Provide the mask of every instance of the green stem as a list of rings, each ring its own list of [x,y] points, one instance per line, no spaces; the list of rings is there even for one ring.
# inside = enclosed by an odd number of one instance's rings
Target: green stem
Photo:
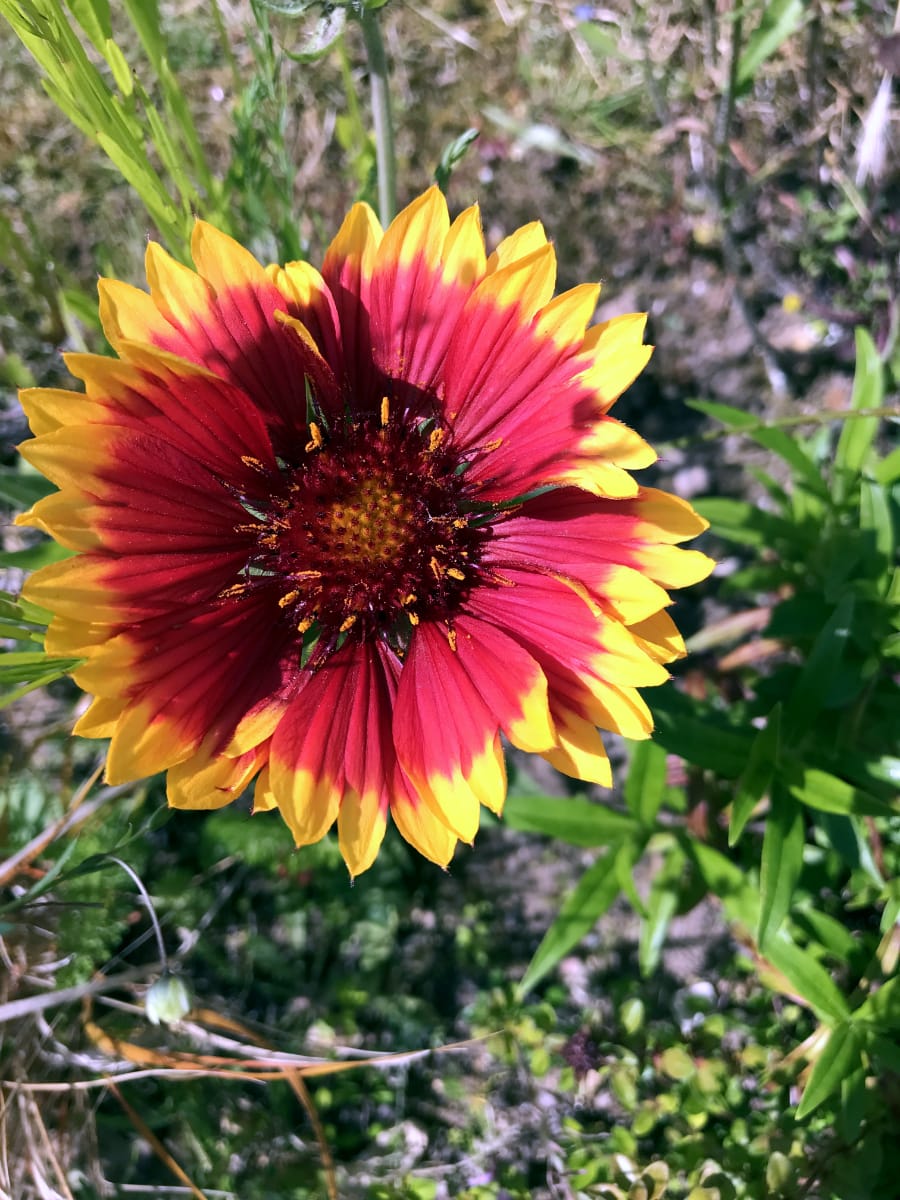
[[[674,439],[663,444],[665,446],[684,448],[702,441],[713,441],[726,436],[750,436],[769,429],[782,429],[805,425],[819,426],[837,422],[869,418],[900,418],[900,406],[890,405],[885,406],[843,411],[830,411],[811,414],[795,414],[743,427],[723,426],[697,434]]]
[[[369,68],[372,110],[376,149],[379,218],[386,227],[397,211],[396,192],[396,162],[390,100],[387,60],[377,13],[364,6],[360,19]]]
[[[111,855],[109,858],[130,876],[137,888],[149,916],[155,935],[159,952],[160,961],[163,972],[168,971],[167,956],[160,926],[152,901],[143,883],[133,868],[120,858]]]
[[[345,38],[343,35],[338,41],[338,58],[347,104],[348,114],[352,126],[353,146],[353,152],[355,156],[360,156],[365,152],[368,140],[360,109],[347,51]]]
[[[722,219],[726,220],[728,204],[728,181],[727,176],[730,150],[729,141],[733,125],[737,95],[739,65],[743,39],[743,18],[742,11],[739,7],[732,16],[732,27],[729,51],[728,74],[725,91],[720,99],[716,122],[715,139],[717,160],[716,166],[715,189]]]

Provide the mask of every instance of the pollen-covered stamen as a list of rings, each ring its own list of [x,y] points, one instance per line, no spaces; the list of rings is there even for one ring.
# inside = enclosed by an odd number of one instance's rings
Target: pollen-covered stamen
[[[252,576],[269,583],[276,579],[281,590],[278,605],[300,635],[316,626],[318,653],[332,648],[344,637],[383,636],[400,649],[420,619],[451,620],[480,574],[478,563],[490,531],[474,517],[478,507],[447,435],[438,427],[408,426],[396,421],[387,398],[369,425],[347,423],[326,433],[311,422],[308,450],[297,467],[285,468],[284,485],[261,524],[256,555],[248,567]]]

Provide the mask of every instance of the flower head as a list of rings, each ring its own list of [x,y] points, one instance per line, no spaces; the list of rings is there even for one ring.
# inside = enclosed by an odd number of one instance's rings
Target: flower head
[[[264,268],[232,239],[199,221],[193,238],[194,272],[151,243],[147,255],[149,294],[114,280],[101,281],[101,316],[118,359],[76,353],[65,360],[86,393],[31,388],[22,398],[36,436],[21,452],[60,488],[22,517],[77,553],[33,575],[26,596],[55,613],[47,635],[48,652],[85,658],[74,679],[96,698],[75,728],[84,737],[111,737],[106,774],[115,783],[166,770],[169,802],[179,808],[219,808],[255,782],[255,810],[278,808],[299,845],[317,841],[337,821],[341,849],[353,875],[372,864],[390,815],[404,837],[435,863],[447,864],[458,839],[473,840],[482,804],[499,813],[506,793],[501,735],[575,777],[610,784],[609,766],[597,727],[648,737],[652,720],[636,688],[661,683],[684,645],[665,610],[668,589],[705,577],[710,560],[676,545],[705,527],[687,503],[636,483],[627,470],[651,464],[655,454],[638,435],[606,414],[648,360],[640,314],[589,327],[599,288],[584,284],[554,299],[555,253],[537,222],[515,232],[487,257],[476,207],[450,222],[443,196],[431,188],[383,230],[366,204],[353,206],[318,271],[305,262]]]

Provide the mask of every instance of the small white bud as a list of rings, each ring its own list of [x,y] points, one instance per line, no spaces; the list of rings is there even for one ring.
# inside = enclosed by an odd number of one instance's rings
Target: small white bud
[[[188,1013],[192,1006],[191,998],[186,984],[180,978],[167,973],[155,982],[149,989],[145,997],[145,1010],[148,1020],[155,1025],[163,1024],[168,1026],[178,1021]]]

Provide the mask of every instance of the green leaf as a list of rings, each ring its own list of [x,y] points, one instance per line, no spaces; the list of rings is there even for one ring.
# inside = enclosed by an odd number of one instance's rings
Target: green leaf
[[[106,40],[112,37],[109,0],[65,0],[68,7],[97,50],[102,54]]]
[[[746,767],[736,786],[729,826],[729,847],[736,844],[752,813],[762,798],[769,790],[779,759],[781,720],[781,705],[777,704],[769,714],[766,725],[757,735],[750,750]]]
[[[7,686],[24,682],[31,682],[52,670],[59,676],[78,666],[83,660],[79,658],[50,658],[41,651],[17,651],[0,654],[0,686]]]
[[[695,842],[685,835],[684,839],[680,841],[681,848],[696,864],[709,890],[721,899],[740,892],[749,886],[745,871],[723,853],[704,842]]]
[[[53,862],[49,868],[31,888],[3,906],[0,910],[4,913],[9,913],[28,906],[50,890],[61,875],[65,866],[74,853],[78,844],[78,838],[74,836],[64,847],[58,858]]]
[[[738,92],[746,91],[752,83],[758,69],[764,61],[773,55],[787,38],[791,36],[800,26],[804,16],[804,0],[771,0],[764,12],[759,26],[750,37],[738,61],[736,80]]]
[[[659,1065],[664,1074],[675,1080],[682,1081],[693,1077],[697,1071],[697,1064],[685,1048],[679,1045],[670,1046],[659,1057]]]
[[[825,837],[828,843],[844,861],[851,871],[863,871],[879,890],[884,886],[884,880],[873,858],[867,835],[860,827],[860,818],[828,812],[819,811],[814,814],[815,824]]]
[[[776,428],[768,429],[764,428],[752,433],[753,439],[760,445],[781,457],[793,470],[796,476],[804,481],[809,489],[816,495],[824,497],[828,495],[827,485],[815,463],[806,453],[795,438],[783,430]]]
[[[874,474],[877,481],[882,487],[888,488],[900,478],[900,446],[898,446],[877,463],[874,470]]]
[[[753,742],[753,738],[730,727],[720,714],[714,712],[708,704],[691,700],[673,687],[654,690],[648,697],[655,723],[654,741],[668,751],[700,767],[711,770],[726,778],[736,779],[744,770]]]
[[[92,137],[93,133],[90,120],[81,110],[75,100],[60,86],[52,79],[41,79],[43,90],[64,115],[68,117],[76,127],[88,138]]]
[[[880,422],[877,417],[856,418],[852,415],[855,410],[880,407],[883,402],[884,392],[883,366],[872,338],[863,328],[857,328],[855,337],[856,345],[856,364],[850,410],[845,419],[835,454],[835,465],[838,470],[858,475],[866,461]]]
[[[641,927],[638,954],[639,967],[643,977],[649,977],[657,967],[669,924],[677,909],[682,881],[687,861],[683,851],[677,843],[673,843],[661,869],[654,878],[646,906],[646,917]]]
[[[694,863],[709,891],[720,900],[728,920],[737,924],[750,933],[758,921],[759,901],[758,890],[751,882],[745,870],[714,848],[696,840],[683,833],[678,833],[678,842],[686,858]]]
[[[874,535],[875,549],[889,567],[894,561],[895,533],[893,525],[890,497],[885,487],[871,480],[863,478],[860,482],[860,530],[869,531]]]
[[[12,567],[28,571],[35,570],[42,566],[59,561],[72,556],[73,551],[61,546],[57,543],[48,539],[40,542],[34,546],[23,550],[8,552],[0,552],[0,566],[7,567]]]
[[[786,773],[791,794],[803,804],[823,812],[844,815],[893,817],[900,811],[896,805],[873,795],[833,775],[815,768],[805,768],[791,765]]]
[[[868,1073],[864,1065],[842,1080],[838,1134],[845,1144],[851,1144],[857,1141],[866,1112],[867,1104],[867,1092],[866,1077]]]
[[[123,4],[146,52],[156,70],[166,51],[158,4],[158,0],[123,0]]]
[[[850,1021],[840,1021],[832,1030],[814,1065],[796,1113],[797,1120],[802,1120],[840,1089],[843,1080],[857,1069],[861,1062],[861,1047],[859,1035]]]
[[[723,497],[704,497],[693,502],[696,509],[712,526],[712,532],[732,541],[753,546],[770,548],[776,542],[797,540],[797,532],[792,524],[747,502]]]
[[[11,691],[0,691],[0,710],[5,709],[29,693],[53,682],[67,673],[68,669],[55,669],[37,677]],[[77,660],[75,666],[82,660]],[[51,663],[56,660],[47,660]]]
[[[629,769],[624,788],[625,802],[629,810],[640,824],[646,828],[652,827],[664,798],[666,782],[666,750],[660,745],[650,740],[633,743]]]
[[[770,811],[766,824],[763,841],[760,876],[760,908],[756,939],[761,950],[765,952],[769,939],[778,931],[789,911],[792,897],[802,868],[805,834],[802,809],[791,796],[777,786],[772,790]]]
[[[805,907],[799,911],[795,911],[792,920],[796,921],[810,933],[830,955],[845,965],[854,961],[866,948],[855,939],[844,924],[834,918],[811,907]]]
[[[765,948],[764,958],[785,977],[794,993],[808,1004],[820,1019],[832,1026],[849,1017],[850,1011],[846,999],[824,967],[809,953],[796,945],[782,929],[770,939]]]
[[[786,743],[791,743],[812,726],[816,717],[827,701],[829,692],[839,669],[850,634],[854,607],[854,596],[848,591],[843,596],[813,644],[806,662],[787,702],[784,717],[784,734]]]
[[[827,495],[827,487],[817,466],[796,439],[782,429],[765,427],[757,416],[732,406],[714,402],[693,400],[687,402],[688,406],[720,421],[729,428],[744,433],[760,445],[778,455],[791,466],[796,475],[804,479],[813,492],[821,496]]]
[[[759,418],[746,410],[722,403],[695,399],[685,400],[686,406],[705,415],[709,416],[734,430],[744,430],[759,425]]]
[[[639,894],[633,876],[632,869],[644,850],[646,843],[646,839],[640,839],[636,842],[627,841],[620,845],[616,853],[615,864],[615,869],[621,891],[632,907],[642,917],[646,917],[646,910],[643,900]]]
[[[17,641],[33,641],[43,645],[43,633],[0,619],[0,638],[10,639]]]
[[[606,59],[622,60],[625,56],[622,52],[621,39],[594,21],[585,21],[578,24],[577,29],[578,34],[583,40],[598,65],[602,65]]]
[[[14,596],[8,592],[0,592],[0,615],[22,621],[37,626],[46,626],[52,618],[52,613],[28,601],[23,596]]]
[[[70,318],[87,329],[99,332],[101,328],[98,307],[95,299],[76,288],[60,288],[58,295],[60,306],[66,316]]]
[[[480,135],[480,130],[473,128],[469,128],[445,147],[440,160],[434,172],[434,179],[441,191],[446,193],[450,178],[455,168],[463,159],[474,142]]]
[[[43,619],[36,619],[30,610],[36,606],[26,606],[26,602],[17,603],[6,594],[0,593],[0,626],[4,632],[0,636],[19,641],[29,641],[43,645],[47,621]],[[51,614],[45,614],[49,620]]]
[[[894,1038],[890,1039],[874,1035],[869,1035],[866,1040],[867,1048],[880,1063],[896,1074],[900,1074],[900,1046]]]
[[[883,910],[879,926],[881,933],[884,934],[893,929],[894,925],[900,922],[900,887],[895,886],[891,887],[891,891]]]
[[[620,891],[618,874],[616,868],[616,850],[611,848],[584,873],[573,891],[563,904],[557,917],[543,938],[517,989],[519,996],[523,996],[551,971],[559,962],[593,927],[598,919],[610,908]]]
[[[877,1027],[876,1032],[887,1033],[900,1030],[900,977],[894,976],[883,984],[864,1001],[854,1014],[854,1019],[870,1022]]]
[[[795,517],[794,506],[798,497],[806,498],[807,494],[802,488],[796,488],[793,498],[786,490],[770,473],[755,465],[748,463],[746,469],[761,486],[783,514],[790,514]]]
[[[633,818],[584,799],[512,794],[508,797],[503,814],[505,822],[513,828],[526,832],[544,834],[578,846],[589,847],[605,846],[624,837],[639,833],[640,827]]]
[[[185,96],[166,59],[166,44],[157,0],[122,0],[150,62],[158,85],[161,89],[166,116],[166,126],[157,118],[156,127],[152,130],[154,140],[167,167],[174,160],[169,146],[177,141],[179,136],[187,152],[184,156],[176,150],[174,156],[176,171],[172,173],[183,199],[196,209],[197,205],[192,203],[197,191],[181,169],[181,158],[187,158],[209,201],[216,189],[216,182],[210,169]],[[149,122],[153,125],[152,106],[141,89]],[[338,21],[343,19],[344,9],[339,5],[335,11],[340,14]]]
[[[174,205],[162,181],[147,159],[146,152],[142,146],[130,143],[124,146],[103,130],[96,134],[96,140],[126,181],[137,192],[154,222],[177,253],[189,242],[188,228],[192,222],[191,216],[180,213]]]
[[[164,56],[155,67],[164,95],[166,110],[170,120],[177,129],[188,151],[197,179],[205,191],[208,203],[214,203],[220,181],[214,177],[195,126],[188,103],[167,60]],[[216,219],[227,228],[228,224],[227,214],[216,208]]]
[[[169,129],[142,88],[140,92],[148,125],[161,161],[178,190],[183,203],[196,208],[199,201],[198,193],[185,168],[184,157]]]
[[[127,97],[131,95],[134,87],[134,77],[131,69],[121,49],[113,39],[109,38],[101,49],[112,73],[116,85],[121,95]]]
[[[55,490],[55,485],[41,475],[21,472],[4,466],[0,471],[0,498],[13,508],[22,509],[28,508]]]

